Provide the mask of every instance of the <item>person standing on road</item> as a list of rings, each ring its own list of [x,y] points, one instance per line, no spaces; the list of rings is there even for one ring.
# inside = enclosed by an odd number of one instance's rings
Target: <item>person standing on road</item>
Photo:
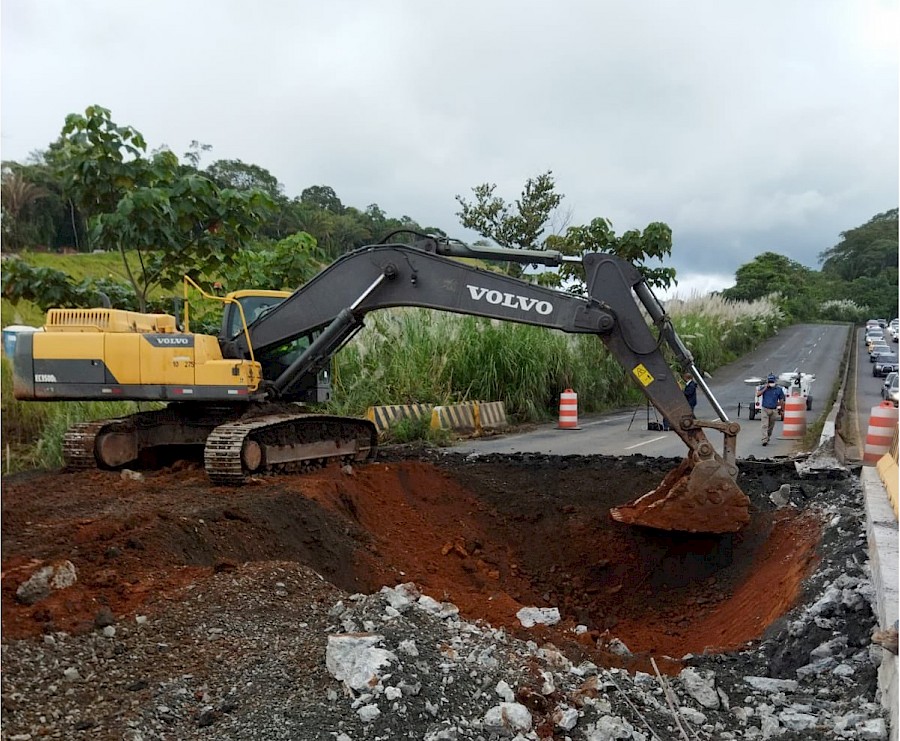
[[[685,372],[683,376],[685,383],[683,390],[684,395],[693,413],[697,403],[697,384],[690,372]],[[670,424],[667,418],[663,417],[662,426],[662,431],[668,431],[671,429]]]
[[[767,382],[757,390],[756,396],[761,398],[762,445],[767,446],[775,425],[779,410],[783,407],[785,400],[785,394],[783,388],[776,383],[777,379],[773,373],[767,377]]]
[[[685,382],[683,393],[693,413],[697,404],[697,384],[690,372],[686,372],[683,377]]]

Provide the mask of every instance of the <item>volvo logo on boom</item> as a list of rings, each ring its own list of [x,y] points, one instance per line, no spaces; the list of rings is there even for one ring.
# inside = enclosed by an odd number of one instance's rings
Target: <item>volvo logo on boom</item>
[[[553,310],[553,306],[549,301],[537,299],[519,295],[467,284],[471,298],[476,301],[485,301],[490,304],[526,311],[534,311],[541,315],[549,315]]]

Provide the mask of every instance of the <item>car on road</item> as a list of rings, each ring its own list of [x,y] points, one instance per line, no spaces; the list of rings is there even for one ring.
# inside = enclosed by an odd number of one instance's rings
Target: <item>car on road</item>
[[[866,339],[866,345],[867,351],[871,354],[874,346],[879,345],[883,345],[888,346],[886,341],[881,335],[876,337],[871,337]]]
[[[888,392],[887,398],[892,402],[895,407],[900,407],[900,377],[896,376],[895,377],[892,384]]]
[[[900,366],[898,366],[898,355],[895,353],[881,355],[875,362],[873,366],[873,376],[885,377],[890,372],[900,371]]]
[[[893,385],[898,377],[898,372],[890,372],[884,379],[881,391],[881,395],[883,399],[887,399],[888,397],[890,387]]]
[[[878,343],[873,345],[869,352],[870,362],[874,362],[878,359],[878,355],[889,354],[894,351],[885,343]]]

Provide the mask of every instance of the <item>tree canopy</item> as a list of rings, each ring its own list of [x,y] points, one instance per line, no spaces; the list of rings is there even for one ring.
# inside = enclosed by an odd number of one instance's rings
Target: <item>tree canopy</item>
[[[860,313],[889,318],[898,316],[898,208],[878,214],[862,225],[841,233],[841,242],[822,252],[819,258],[823,263],[821,272],[808,268],[782,255],[768,250],[736,270],[736,285],[722,292],[723,297],[732,300],[751,300],[776,293],[780,307],[796,320],[806,320],[820,317],[856,321]]]
[[[878,277],[886,269],[897,268],[898,258],[898,209],[895,208],[874,216],[865,224],[841,233],[841,242],[819,254],[824,273],[838,276],[844,280],[851,281],[861,277]]]
[[[671,229],[665,223],[653,222],[644,231],[630,230],[617,237],[608,218],[598,217],[585,226],[571,226],[562,234],[543,236],[555,211],[565,197],[557,192],[552,170],[527,180],[519,198],[512,204],[495,194],[497,185],[486,183],[473,187],[474,201],[470,202],[457,194],[456,199],[462,209],[457,213],[463,226],[473,229],[501,247],[544,250],[556,250],[568,255],[579,255],[593,251],[610,252],[634,263],[651,286],[668,287],[675,280],[675,270],[671,268],[649,268],[644,263],[649,258],[663,259],[671,255],[672,241]],[[558,272],[545,272],[537,274],[536,280],[542,283],[566,287],[570,291],[580,293],[584,291],[583,268],[568,264],[561,267]],[[507,273],[522,276],[523,266],[510,262]]]
[[[87,217],[89,242],[99,249],[118,251],[142,310],[152,286],[174,287],[185,273],[197,277],[233,262],[234,253],[251,239],[272,203],[264,191],[222,188],[192,167],[182,165],[170,150],[161,150],[148,157],[143,136],[132,127],[115,125],[108,109],[90,105],[83,114],[69,114],[58,140],[51,148],[49,160],[61,178],[63,191]],[[125,256],[130,249],[139,252],[139,267],[135,270]]]

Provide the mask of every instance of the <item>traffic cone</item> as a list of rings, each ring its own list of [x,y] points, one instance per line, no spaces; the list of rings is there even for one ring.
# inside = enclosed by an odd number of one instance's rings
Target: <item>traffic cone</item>
[[[884,400],[880,405],[872,407],[865,444],[863,460],[864,464],[875,465],[882,456],[889,452],[893,437],[898,421],[898,410],[890,401]]]
[[[559,419],[557,429],[577,430],[582,429],[578,426],[577,395],[572,389],[568,388],[560,394],[559,413]]]
[[[785,400],[783,421],[781,439],[792,439],[803,438],[806,433],[806,403],[803,397],[799,395],[792,395]]]

